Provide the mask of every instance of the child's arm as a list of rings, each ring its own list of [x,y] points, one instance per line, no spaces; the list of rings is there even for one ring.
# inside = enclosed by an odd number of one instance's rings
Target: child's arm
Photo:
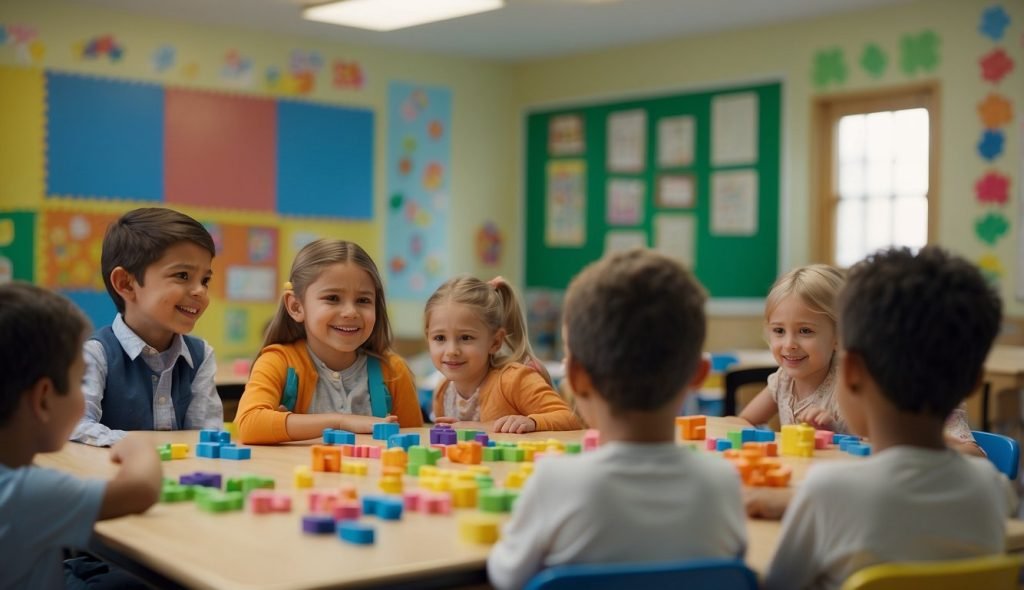
[[[391,354],[387,357],[389,374],[384,376],[389,390],[392,396],[392,413],[397,416],[397,420],[402,428],[423,426],[423,417],[419,404],[415,381],[411,371],[403,359],[397,355]]]
[[[766,387],[748,404],[741,411],[739,417],[753,425],[763,424],[767,422],[779,411],[776,402],[773,398],[770,390]]]
[[[744,486],[742,490],[745,511],[749,517],[770,520],[780,520],[793,497],[793,488],[750,487]]]
[[[217,368],[213,347],[204,341],[205,351],[203,361],[197,369],[191,388],[192,397],[184,421],[184,429],[188,430],[209,429],[221,429],[224,421],[223,416],[223,403],[218,393],[215,380]]]
[[[87,340],[83,347],[83,354],[86,366],[86,370],[83,378],[82,389],[85,400],[85,413],[70,436],[70,440],[96,446],[110,446],[123,438],[126,433],[122,430],[112,430],[100,422],[102,415],[102,401],[104,396],[107,371],[106,359],[102,344],[96,340]]]
[[[519,433],[548,430],[576,430],[584,427],[565,402],[540,375],[533,370],[525,367],[520,367],[509,370],[503,370],[500,376],[500,391],[510,406],[520,413],[498,417],[495,421],[493,428],[495,432],[510,432]]]
[[[969,425],[965,402],[962,402],[950,415],[945,422],[944,431],[947,446],[964,454],[982,457],[987,456],[977,443],[974,438]]]
[[[158,500],[160,494],[162,473],[160,460],[153,446],[140,437],[128,436],[111,448],[111,461],[122,465],[116,476],[107,484],[99,514],[98,520],[102,520],[144,512]]]

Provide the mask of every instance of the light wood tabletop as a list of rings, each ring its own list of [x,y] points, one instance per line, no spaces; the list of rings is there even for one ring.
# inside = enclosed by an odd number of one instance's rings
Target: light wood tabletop
[[[199,434],[194,431],[136,433],[156,445],[168,442],[189,442],[189,458],[163,463],[165,477],[175,478],[194,471],[219,472],[225,478],[250,474],[275,478],[277,490],[293,495],[293,512],[286,514],[254,515],[247,511],[213,514],[201,511],[193,502],[157,504],[145,514],[96,523],[96,536],[103,549],[100,553],[123,563],[127,561],[164,579],[187,587],[231,590],[261,588],[276,590],[406,584],[425,586],[482,582],[489,546],[462,541],[457,532],[459,516],[476,510],[454,510],[452,515],[440,516],[407,511],[400,521],[388,522],[370,516],[361,519],[377,529],[374,546],[357,546],[340,541],[336,535],[312,536],[301,532],[301,517],[308,512],[308,490],[293,489],[294,466],[311,464],[310,445],[317,441],[252,447],[252,460],[242,461],[196,458],[193,450]],[[117,468],[109,462],[109,450],[69,442],[60,452],[37,456],[36,464],[87,477],[110,478]],[[764,570],[774,550],[780,527],[778,522],[748,520],[748,564],[757,571]],[[361,494],[379,494],[379,460],[368,460],[369,476],[314,473],[314,490],[337,489],[343,482],[356,485]],[[781,460],[793,468],[793,485],[799,485],[811,463],[824,460],[862,460],[836,450],[817,451],[814,459],[786,457]],[[550,439],[580,441],[583,431],[492,436],[495,440]],[[1024,521],[1010,520],[1007,531],[1008,550],[1024,552]],[[503,485],[506,476],[518,463],[489,462],[496,485]],[[712,417],[708,423],[709,436],[720,437],[737,426]],[[419,433],[423,442],[429,442],[429,429],[402,429],[403,433]],[[359,435],[357,443],[383,445],[368,435]],[[442,459],[438,466],[459,470],[468,468]],[[416,478],[404,477],[406,489],[414,489]]]

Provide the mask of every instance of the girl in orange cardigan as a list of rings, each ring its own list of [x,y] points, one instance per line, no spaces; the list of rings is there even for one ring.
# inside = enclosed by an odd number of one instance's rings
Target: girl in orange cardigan
[[[433,407],[437,422],[458,423],[467,427],[477,427],[497,432],[522,433],[540,430],[572,430],[584,427],[536,366],[542,367],[533,356],[527,337],[523,315],[514,290],[500,278],[488,284],[473,277],[457,277],[446,282],[429,298],[425,310],[425,331],[433,364],[445,377],[435,393]]]
[[[391,335],[382,283],[375,263],[359,245],[346,241],[321,239],[308,244],[297,254],[277,312],[266,332],[263,349],[255,362],[239,406],[236,421],[241,442],[248,444],[265,444],[319,437],[325,428],[338,428],[359,433],[370,433],[375,422],[396,421],[403,427],[423,426],[412,374],[402,359],[391,352]]]

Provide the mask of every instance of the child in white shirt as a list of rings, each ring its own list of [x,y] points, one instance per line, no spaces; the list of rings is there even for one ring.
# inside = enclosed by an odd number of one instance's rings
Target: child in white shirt
[[[648,251],[636,250],[611,256],[588,266],[571,282],[565,300],[564,337],[566,370],[580,411],[589,425],[601,430],[602,448],[579,456],[545,457],[539,461],[487,563],[490,579],[495,588],[519,588],[543,568],[572,563],[646,562],[715,557],[742,557],[745,550],[745,527],[738,476],[729,462],[674,445],[674,418],[687,390],[702,382],[709,364],[700,356],[705,335],[704,291],[688,271],[671,259]]]
[[[943,430],[946,418],[974,388],[1000,324],[1001,303],[975,266],[936,247],[925,247],[916,255],[903,248],[880,252],[852,268],[839,300],[840,334],[836,400],[852,431],[870,438],[874,454],[866,460],[814,465],[786,510],[781,535],[765,580],[765,588],[837,588],[855,571],[874,564],[896,561],[944,560],[1000,553],[1004,550],[1005,521],[1017,502],[1009,482],[986,459],[966,456],[947,448]]]

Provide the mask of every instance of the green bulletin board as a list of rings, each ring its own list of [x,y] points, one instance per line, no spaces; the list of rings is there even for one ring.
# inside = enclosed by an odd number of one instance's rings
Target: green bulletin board
[[[527,117],[526,224],[526,288],[564,289],[578,270],[605,254],[607,233],[631,234],[634,239],[672,254],[670,231],[656,232],[666,218],[687,218],[691,231],[676,232],[690,237],[684,258],[713,298],[764,298],[777,275],[779,240],[780,131],[781,83],[769,83],[739,87],[531,112]],[[583,205],[560,209],[555,195],[564,193],[551,180],[559,170],[578,173],[573,182]],[[683,120],[688,131],[676,137],[687,137],[684,157],[666,156],[665,130]],[[619,188],[633,187],[623,192],[630,207],[609,209],[609,180]],[[692,199],[664,198],[664,180],[678,187],[680,179],[690,188]],[[639,146],[631,158],[617,158],[609,152],[609,144]],[[640,135],[624,136],[618,123],[631,118],[630,129],[644,129]],[[729,145],[748,145],[747,156],[728,156]],[[749,192],[730,190],[736,182],[723,182],[727,178],[742,178]],[[745,111],[729,107],[746,104],[750,118],[733,114]],[[567,224],[562,223],[564,211],[569,211]],[[732,194],[748,194],[737,201]]]

